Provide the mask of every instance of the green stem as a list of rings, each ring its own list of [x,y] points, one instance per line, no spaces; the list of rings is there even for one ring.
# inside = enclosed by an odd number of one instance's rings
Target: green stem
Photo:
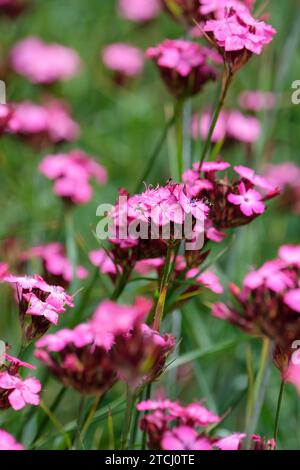
[[[148,163],[143,174],[136,187],[134,193],[138,193],[141,189],[143,185],[143,184],[147,179],[152,170],[165,142],[169,130],[176,120],[176,110],[175,112],[171,118],[167,122],[164,127],[163,132],[154,149],[152,153],[149,158]]]
[[[232,71],[224,66],[223,79],[221,94],[212,119],[208,133],[201,155],[200,160],[200,169],[205,159],[209,149],[211,145],[211,139],[216,125],[222,109],[225,103],[225,101],[228,91],[230,85],[233,77]]]
[[[73,284],[76,277],[77,257],[77,249],[75,237],[75,232],[73,212],[71,208],[68,207],[66,211],[65,223],[66,225],[66,242],[67,256],[71,264],[72,276]]]
[[[169,279],[171,274],[171,259],[173,248],[171,242],[168,246],[167,252],[164,265],[164,268],[161,280],[159,295],[155,311],[153,329],[159,331],[161,323],[163,317],[164,309],[168,287]],[[172,266],[174,266],[173,262]]]
[[[285,382],[286,381],[282,380],[278,397],[276,413],[274,431],[274,438],[275,442],[277,442],[279,426],[279,422],[281,407],[283,399],[284,392],[285,386]]]
[[[84,308],[88,302],[89,298],[94,286],[98,279],[99,275],[99,268],[96,268],[96,269],[92,278],[89,285],[87,287],[83,293],[79,306],[76,308],[76,312],[78,312],[78,315],[74,315],[73,318],[74,319],[70,322],[70,326],[73,327],[77,324],[82,320],[82,316],[84,309]]]
[[[262,408],[267,388],[268,381],[269,377],[270,369],[272,359],[273,345],[268,338],[264,338],[263,343],[259,368],[255,382],[254,393],[254,401],[255,405],[246,430],[247,437],[246,448],[249,449],[251,445],[251,436],[255,433]]]
[[[57,408],[64,396],[67,390],[67,388],[63,386],[55,398],[50,408],[51,415],[52,414],[54,414]],[[40,424],[38,427],[35,437],[33,441],[35,443],[37,439],[39,439],[42,433],[46,427],[49,422],[49,416],[45,415]]]
[[[124,422],[121,439],[121,450],[124,450],[128,448],[129,433],[130,431],[132,416],[136,398],[135,394],[131,391],[128,385],[126,387],[126,408]]]
[[[122,272],[118,279],[114,290],[111,296],[111,300],[115,301],[119,298],[123,291],[130,277],[132,271],[132,267],[124,267]]]

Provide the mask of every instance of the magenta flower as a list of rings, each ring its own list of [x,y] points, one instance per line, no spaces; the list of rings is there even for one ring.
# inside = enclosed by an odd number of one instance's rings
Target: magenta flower
[[[33,258],[38,258],[42,260],[44,271],[43,278],[50,284],[56,284],[66,288],[72,280],[72,267],[70,262],[66,256],[64,247],[60,242],[56,242],[45,245],[42,245],[34,247],[23,253],[22,253],[20,257],[23,262]],[[87,270],[82,266],[77,266],[75,275],[79,279],[85,279],[88,275]]]
[[[72,297],[67,294],[63,287],[50,285],[45,282],[40,276],[17,276],[9,275],[2,280],[13,285],[16,290],[16,294],[19,305],[19,317],[23,333],[24,339],[29,342],[34,339],[44,334],[52,324],[56,324],[58,320],[59,314],[66,312],[66,306],[73,307]]]
[[[105,66],[116,74],[116,80],[121,84],[123,83],[123,79],[127,77],[134,77],[138,75],[142,72],[144,65],[144,59],[143,54],[141,50],[135,47],[122,43],[115,43],[106,46],[102,52],[102,59]]]
[[[173,40],[168,39],[155,47],[148,48],[146,53],[147,57],[153,59],[160,71],[162,78],[169,89],[176,97],[189,96],[196,94],[200,91],[205,83],[216,78],[216,73],[213,67],[209,65],[209,61],[215,62],[215,58],[209,49],[203,47],[196,43],[181,39]]]
[[[249,111],[255,112],[259,112],[265,110],[269,110],[275,107],[276,103],[276,95],[271,92],[265,92],[259,90],[255,91],[245,91],[240,94],[239,99],[239,103],[241,107]]]
[[[171,431],[167,431],[163,436],[161,445],[163,450],[212,450],[212,446],[208,438],[203,437],[199,437],[196,431],[192,427],[188,426],[180,426],[173,428]]]
[[[248,217],[254,214],[261,214],[265,211],[265,207],[262,201],[262,197],[256,190],[250,189],[247,190],[244,183],[240,183],[238,187],[240,194],[238,195],[231,193],[228,196],[228,201],[233,204],[239,206],[242,213]]]
[[[221,112],[211,138],[212,142],[226,141],[228,144],[234,141],[239,142],[243,142],[247,144],[251,144],[257,141],[260,136],[261,130],[261,126],[260,122],[256,117],[245,115],[236,110],[223,110]],[[211,110],[207,110],[201,115],[200,120],[197,114],[193,115],[191,123],[191,135],[196,141],[200,136],[204,141],[207,137],[212,118]]]
[[[49,179],[54,181],[54,192],[63,199],[74,204],[83,204],[88,202],[92,196],[92,188],[90,184],[90,179],[95,178],[98,184],[105,184],[107,180],[107,174],[105,169],[99,164],[83,152],[79,150],[74,150],[66,154],[48,155],[43,159],[39,167],[40,172]]]
[[[212,314],[217,317],[229,321],[243,330],[254,335],[266,336],[275,342],[276,348],[274,355],[275,364],[281,371],[285,370],[293,352],[292,343],[300,338],[300,331],[299,302],[300,298],[299,279],[299,268],[293,256],[291,261],[281,259],[277,259],[267,262],[260,268],[247,274],[244,280],[242,290],[234,284],[230,284],[229,288],[236,301],[235,305],[220,303],[214,305]],[[285,253],[286,247],[278,252]],[[296,246],[293,251],[297,251]]]
[[[277,31],[271,26],[262,21],[255,20],[249,11],[246,7],[232,7],[227,10],[222,18],[207,21],[204,26],[204,31],[209,34],[219,51],[231,65],[233,72],[237,70],[247,62],[253,54],[261,54],[264,46],[270,43]]]
[[[284,211],[287,210],[292,210],[295,214],[300,214],[300,167],[296,165],[292,162],[286,162],[281,164],[273,165],[267,165],[265,172],[265,176],[274,186],[278,187],[281,191],[281,196],[279,202],[279,208]]]
[[[12,104],[12,114],[7,124],[6,129],[8,133],[17,134],[35,144],[38,138],[38,143],[44,145],[48,142],[58,143],[64,141],[73,141],[78,138],[80,131],[79,125],[73,120],[65,103],[61,101],[51,99],[40,105],[28,101]]]
[[[1,429],[0,430],[0,451],[19,451],[24,450],[23,446],[16,441],[14,437],[5,431]]]
[[[283,380],[284,380],[289,383],[290,383],[295,387],[299,394],[300,394],[300,364],[290,361],[287,367],[283,370],[282,375]]]
[[[36,37],[29,37],[14,45],[10,54],[10,64],[13,70],[17,73],[24,76],[33,83],[49,84],[59,80],[66,80],[72,77],[78,72],[80,64],[80,59],[77,53],[73,49],[57,44],[49,44],[45,43],[40,39]]]
[[[214,443],[214,446],[220,449],[221,450],[229,451],[236,450],[240,450],[243,439],[247,436],[243,433],[235,433],[219,440]]]
[[[160,10],[160,0],[118,0],[118,6],[117,4],[119,14],[126,19],[135,22],[140,22],[142,23],[151,20],[157,16]]]
[[[279,258],[287,263],[297,267],[300,268],[300,245],[282,245],[279,250],[278,255],[279,253]]]
[[[7,372],[0,372],[0,397],[3,391],[7,391],[7,399],[10,405],[13,409],[17,411],[23,408],[27,404],[33,405],[35,406],[39,405],[39,398],[38,394],[41,390],[41,386],[40,382],[36,379],[32,377],[23,380],[19,377],[15,375],[12,375]],[[1,403],[1,397],[0,400]]]
[[[0,133],[1,133],[6,130],[9,123],[13,115],[13,109],[11,105],[1,104],[0,105]]]
[[[219,422],[220,418],[212,413],[199,403],[191,403],[185,407],[176,402],[166,399],[157,401],[149,400],[139,403],[136,408],[140,411],[148,411],[141,420],[141,429],[147,433],[148,437],[148,445],[150,449],[158,450],[162,449],[169,450],[212,450],[212,442],[205,436],[204,432],[198,430],[199,427],[204,428],[214,423]]]

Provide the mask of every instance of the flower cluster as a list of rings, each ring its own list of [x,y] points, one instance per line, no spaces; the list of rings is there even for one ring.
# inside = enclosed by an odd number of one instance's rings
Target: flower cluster
[[[144,57],[142,51],[135,47],[122,43],[115,43],[106,46],[102,52],[102,59],[105,66],[110,70],[114,72],[114,79],[117,84],[122,85],[125,83],[128,78],[134,77],[138,75],[142,72],[144,65]]]
[[[126,19],[134,22],[143,23],[151,20],[157,16],[160,10],[160,0],[118,0],[118,6],[117,4],[119,14]]]
[[[230,64],[231,71],[235,72],[249,60],[253,54],[261,54],[264,46],[270,43],[277,31],[270,25],[262,21],[257,21],[246,7],[235,7],[233,6],[225,10],[224,18],[208,20],[203,27],[204,31],[208,34],[217,49],[224,58],[226,62]]]
[[[276,94],[271,92],[265,92],[257,90],[258,91],[245,91],[240,94],[239,101],[240,106],[245,109],[249,111],[255,112],[259,112],[265,110],[269,110],[275,107],[276,103]]]
[[[179,403],[166,399],[162,400],[151,400],[140,402],[137,406],[138,411],[142,412],[146,412],[140,423],[141,429],[148,435],[148,445],[150,449],[157,450],[238,450],[242,449],[242,443],[246,436],[244,433],[235,433],[221,439],[215,436],[209,436],[207,431],[210,426],[218,424],[221,420],[219,417],[205,407],[202,403],[196,402],[184,406]],[[251,436],[253,450],[270,450],[275,448],[275,444],[274,440],[267,441],[256,435]]]
[[[231,182],[225,176],[221,180],[216,177],[217,171],[224,171],[230,167],[229,163],[221,161],[214,162],[204,162],[200,169],[198,163],[194,164],[192,170],[187,170],[183,175],[183,181],[186,183],[188,194],[194,197],[199,197],[208,200],[210,204],[209,219],[213,225],[208,228],[207,237],[215,241],[219,238],[222,239],[222,233],[210,230],[213,227],[217,230],[230,228],[244,225],[250,222],[265,211],[264,201],[274,197],[278,194],[278,190],[274,187],[264,178],[255,174],[255,172],[249,168],[241,165],[234,167],[234,171],[239,175],[238,179]],[[199,172],[204,173],[204,178],[200,178]],[[209,229],[211,233],[209,236]]]
[[[211,138],[212,142],[224,141],[227,145],[232,141],[243,142],[247,144],[251,144],[255,142],[259,139],[261,131],[260,121],[256,117],[243,114],[237,110],[223,110],[221,112]],[[191,123],[191,134],[194,139],[198,139],[199,135],[204,141],[207,138],[212,118],[212,113],[208,110],[201,114],[200,120],[198,114],[193,115]]]
[[[105,168],[80,150],[74,150],[68,153],[52,155],[46,156],[39,165],[39,169],[42,174],[51,180],[54,180],[54,191],[56,195],[73,204],[83,204],[88,202],[92,196],[92,188],[90,184],[90,180],[93,176],[100,185],[106,183],[107,179],[107,174]]]
[[[54,242],[49,244],[34,247],[22,253],[19,260],[26,261],[36,257],[42,261],[44,272],[43,277],[47,283],[57,285],[67,288],[73,277],[72,266],[70,261],[66,256],[64,246],[58,242]],[[86,269],[82,266],[77,266],[75,274],[78,279],[83,279],[87,277],[88,273]]]
[[[0,409],[12,408],[17,411],[22,409],[27,404],[36,406],[39,405],[39,393],[41,390],[41,384],[35,377],[29,377],[25,379],[22,379],[19,373],[19,367],[25,367],[30,369],[34,369],[34,367],[15,358],[6,354],[6,363],[0,367]],[[1,442],[0,447],[1,449]]]
[[[5,130],[10,133],[19,135],[30,143],[46,146],[49,143],[58,143],[64,141],[73,141],[78,138],[80,131],[79,125],[75,122],[71,116],[67,104],[61,101],[52,99],[49,99],[41,104],[36,104],[29,101],[10,104],[10,115],[5,124]]]
[[[147,57],[153,59],[159,69],[162,78],[168,88],[173,95],[178,98],[190,96],[197,94],[207,82],[216,79],[217,73],[214,67],[209,63],[219,63],[219,57],[212,51],[198,44],[187,40],[179,39],[173,40],[167,39],[155,47],[148,48],[146,53]]]
[[[66,306],[73,307],[72,297],[66,293],[64,289],[60,286],[55,286],[47,284],[43,278],[39,276],[15,276],[10,274],[1,281],[11,284],[14,288],[19,306],[19,319],[21,324],[24,341],[29,342],[43,335],[49,328],[53,324],[57,324],[60,315],[66,311]]]
[[[275,362],[281,370],[285,367],[293,351],[292,343],[300,337],[300,280],[299,276],[300,260],[300,245],[283,245],[279,251],[277,259],[267,262],[257,270],[253,270],[246,275],[241,290],[236,284],[230,284],[229,288],[236,301],[236,306],[216,302],[211,313],[217,317],[229,321],[249,333],[256,335],[263,335],[268,337],[276,344]]]
[[[15,72],[26,77],[31,82],[37,84],[50,84],[56,81],[69,79],[77,73],[80,65],[80,59],[78,55],[74,50],[58,44],[49,44],[45,43],[40,39],[36,37],[29,37],[14,45],[10,54],[10,65]]]
[[[133,389],[139,389],[142,385],[154,380],[162,373],[168,356],[174,348],[174,338],[170,335],[162,336],[144,323],[151,309],[151,302],[142,298],[138,298],[133,306],[119,305],[111,301],[103,301],[96,310],[92,318],[86,323],[78,325],[74,330],[63,329],[55,334],[46,336],[37,342],[36,356],[47,365],[53,374],[67,386],[71,386],[83,393],[89,394],[102,393],[111,387],[117,378],[124,381]]]

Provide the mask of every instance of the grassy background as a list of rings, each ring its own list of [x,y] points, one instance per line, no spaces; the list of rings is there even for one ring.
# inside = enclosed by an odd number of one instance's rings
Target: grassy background
[[[87,252],[97,246],[90,229],[96,225],[96,207],[103,202],[114,202],[118,188],[122,186],[132,191],[140,178],[153,148],[162,131],[166,115],[172,110],[172,101],[152,64],[146,63],[144,74],[127,89],[116,89],[98,57],[103,45],[116,41],[124,41],[145,49],[166,37],[175,38],[181,36],[181,29],[163,14],[148,26],[139,26],[116,16],[114,0],[36,0],[30,10],[23,16],[13,21],[0,20],[1,35],[0,58],[3,63],[12,43],[28,35],[37,35],[47,41],[58,42],[76,48],[84,62],[81,73],[69,82],[56,84],[50,91],[56,96],[67,100],[82,130],[80,139],[75,145],[98,158],[109,170],[108,186],[95,188],[94,199],[87,205],[76,209],[75,224],[81,261],[88,267]],[[164,386],[171,398],[179,398],[185,401],[207,397],[207,404],[221,414],[231,410],[218,432],[244,430],[247,379],[245,358],[247,345],[251,344],[256,369],[258,364],[260,342],[246,337],[232,327],[210,317],[202,301],[210,300],[209,295],[185,305],[181,315],[178,311],[166,321],[165,329],[173,329],[182,340],[177,351],[182,368],[169,368],[157,387]],[[300,126],[300,106],[291,105],[291,83],[300,77],[300,3],[296,0],[285,1],[269,1],[270,22],[278,29],[278,35],[262,56],[256,57],[240,72],[229,94],[228,106],[236,108],[240,91],[247,89],[273,90],[280,93],[280,102],[275,110],[259,114],[264,129],[260,141],[255,144],[251,165],[259,170],[268,157],[273,163],[291,160],[299,163]],[[40,154],[14,137],[3,137],[0,143],[0,232],[1,244],[13,236],[24,249],[38,243],[64,239],[64,229],[62,225],[62,206],[52,192],[50,184],[36,170],[42,155],[53,152],[53,148],[46,149]],[[275,256],[281,243],[299,243],[299,219],[293,214],[280,211],[274,201],[266,214],[248,226],[236,231],[236,239],[215,267],[224,285],[229,281],[240,281],[249,268]],[[122,386],[118,385],[106,396],[84,443],[85,447],[114,447],[113,434],[118,438],[122,421]],[[300,449],[300,406],[295,390],[287,386],[283,407],[278,447]],[[17,414],[8,411],[0,414],[0,425],[17,435],[27,446],[31,445],[39,422],[43,416],[42,410],[33,418],[29,409]],[[18,348],[18,332],[15,306],[11,301],[10,291],[1,286],[0,337],[12,343],[15,353]],[[280,380],[274,367],[257,432],[272,438],[276,403]],[[45,91],[40,87],[29,84],[24,78],[11,75],[6,77],[8,101],[39,100]],[[169,144],[165,145],[147,183],[165,182],[172,174],[174,151],[171,134]],[[77,414],[79,398],[77,393],[69,391],[55,414],[66,430],[71,429]],[[45,431],[44,437],[36,444],[36,448],[58,448],[63,445],[63,435],[50,425]],[[213,102],[216,91],[213,84],[191,102],[193,110],[200,112],[203,107]],[[223,158],[233,163],[246,164],[245,149],[240,144],[223,150]],[[92,301],[84,315],[88,315],[107,292],[100,284],[93,292]],[[49,405],[60,387],[52,378],[47,385],[44,396]],[[124,299],[131,301],[138,287],[130,285],[124,294]],[[110,429],[106,406],[111,402],[114,430]],[[74,143],[59,146],[61,150],[74,148]],[[272,151],[266,158],[266,144],[271,144]],[[189,361],[191,350],[196,360]],[[39,368],[38,374],[43,377],[44,371]]]

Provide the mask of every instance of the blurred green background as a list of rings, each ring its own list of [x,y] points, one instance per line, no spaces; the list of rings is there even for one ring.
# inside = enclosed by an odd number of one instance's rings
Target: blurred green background
[[[75,211],[75,226],[81,262],[88,267],[87,252],[98,247],[91,230],[97,224],[96,207],[103,202],[114,202],[119,186],[133,191],[162,132],[166,117],[172,110],[172,99],[164,87],[152,63],[147,61],[143,75],[125,89],[116,88],[100,60],[100,49],[112,42],[126,42],[144,49],[166,38],[176,38],[182,35],[181,27],[164,14],[149,24],[140,26],[117,16],[115,0],[36,0],[24,15],[12,21],[1,18],[0,64],[4,62],[10,48],[15,41],[30,35],[40,36],[45,41],[62,43],[77,50],[83,61],[82,71],[74,79],[51,87],[51,94],[69,101],[74,117],[81,125],[81,135],[77,143],[59,145],[59,151],[78,147],[95,156],[108,169],[109,181],[105,187],[95,187],[93,201]],[[183,308],[182,317],[178,311],[166,322],[165,329],[172,329],[181,339],[177,352],[182,368],[170,367],[156,387],[164,387],[171,398],[181,399],[185,402],[206,397],[208,405],[220,414],[229,412],[218,432],[243,431],[247,388],[246,347],[251,344],[256,369],[261,341],[248,338],[232,327],[209,316],[209,309],[202,304],[214,296],[192,301]],[[299,164],[300,132],[300,105],[291,105],[291,83],[300,78],[300,2],[296,0],[285,1],[268,1],[269,22],[279,31],[273,42],[259,57],[254,57],[236,78],[228,96],[227,107],[238,108],[238,94],[244,90],[258,90],[275,91],[280,94],[278,106],[273,110],[259,114],[263,129],[261,138],[254,146],[251,165],[259,170],[267,160],[276,163],[291,161]],[[14,236],[24,249],[40,243],[64,239],[61,204],[52,192],[51,183],[38,173],[37,166],[43,155],[54,152],[53,146],[39,154],[17,138],[5,136],[0,140],[0,232],[1,244]],[[264,215],[249,225],[235,231],[236,239],[214,267],[225,287],[229,281],[240,283],[244,274],[253,266],[258,266],[275,255],[281,243],[299,243],[299,217],[287,211],[281,211],[275,200]],[[118,384],[107,396],[85,440],[85,447],[113,447],[112,432],[106,406],[111,403],[115,436],[119,436],[124,406],[121,402],[122,386]],[[287,386],[283,404],[278,448],[300,449],[300,402],[294,389]],[[10,411],[0,414],[0,425],[17,435],[26,446],[31,444],[43,412],[32,418],[31,411],[26,409],[18,414],[18,420]],[[1,286],[0,336],[13,344],[13,352],[17,352],[18,331],[16,307],[11,301],[11,292]],[[280,382],[279,372],[273,368],[257,432],[272,438],[276,405]],[[7,101],[39,100],[44,89],[12,74],[5,78],[7,86]],[[175,152],[171,134],[146,184],[163,183],[173,175]],[[77,415],[79,395],[69,391],[56,412],[61,423],[69,429]],[[61,434],[50,424],[35,448],[59,448],[63,441]],[[215,101],[216,85],[210,84],[191,103],[192,109],[198,112]],[[238,144],[222,150],[223,159],[235,164],[246,164],[246,152],[242,145]],[[100,284],[94,292],[87,316],[108,292]],[[44,395],[48,405],[60,388],[52,378]],[[137,290],[137,285],[127,288],[123,298],[130,302]],[[200,148],[195,146],[195,160]],[[44,371],[39,369],[38,373],[43,377]],[[188,355],[192,350],[195,360]]]

